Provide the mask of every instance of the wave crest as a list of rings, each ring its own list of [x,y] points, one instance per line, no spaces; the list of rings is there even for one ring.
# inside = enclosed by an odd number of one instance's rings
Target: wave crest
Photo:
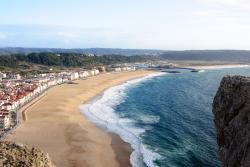
[[[142,167],[144,163],[149,167],[154,167],[154,160],[159,159],[161,155],[155,153],[146,146],[142,142],[140,135],[144,133],[146,129],[135,127],[135,120],[125,118],[121,118],[117,113],[116,115],[114,108],[122,102],[126,96],[126,90],[131,87],[136,85],[142,81],[144,81],[153,77],[161,75],[165,75],[165,73],[157,73],[159,74],[154,74],[141,78],[128,81],[120,85],[112,87],[104,92],[102,96],[88,103],[81,106],[80,110],[89,120],[111,132],[118,134],[124,141],[130,143],[130,144],[134,151],[132,153],[130,157],[130,161],[133,167]],[[140,119],[142,122],[149,124],[157,123],[160,119],[159,117],[151,116],[141,116]]]

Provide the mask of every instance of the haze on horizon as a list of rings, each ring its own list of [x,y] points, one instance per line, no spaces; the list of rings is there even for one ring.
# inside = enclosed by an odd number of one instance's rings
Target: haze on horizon
[[[95,47],[110,48],[135,48],[176,50],[193,49],[250,49],[250,1],[246,0],[156,0],[108,0],[104,1],[92,0],[75,0],[71,1],[65,0],[38,0],[34,1],[26,0],[11,0],[0,2],[0,47],[31,47],[74,48],[91,48]]]

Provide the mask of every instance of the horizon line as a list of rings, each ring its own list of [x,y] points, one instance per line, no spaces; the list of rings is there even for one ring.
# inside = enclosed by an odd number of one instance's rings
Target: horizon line
[[[109,47],[98,47],[78,48],[80,47],[73,48],[55,47],[37,47],[15,46],[0,46],[0,49],[9,49],[13,48],[30,49],[55,49],[70,50],[81,49],[79,50],[96,49],[109,49],[130,50],[138,50],[159,51],[250,51],[250,49],[224,49],[226,48],[220,49],[156,49],[152,48],[148,49],[142,48],[119,48],[113,47],[115,48]]]

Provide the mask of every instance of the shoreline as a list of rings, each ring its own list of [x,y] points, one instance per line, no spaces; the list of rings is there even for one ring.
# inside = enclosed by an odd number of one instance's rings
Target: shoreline
[[[126,81],[146,76],[156,72],[144,71],[136,71],[134,72],[108,73],[83,80],[76,81],[77,84],[67,84],[56,86],[47,91],[47,96],[40,99],[26,109],[25,112],[29,117],[29,119],[25,121],[10,134],[6,136],[6,139],[12,141],[20,143],[29,144],[39,148],[50,155],[54,164],[61,167],[80,166],[104,166],[102,165],[113,167],[119,166],[126,167],[130,165],[129,156],[130,154],[128,144],[122,141],[119,137],[104,131],[86,119],[86,117],[80,113],[79,108],[81,104],[86,103],[110,87],[121,84]]]
[[[194,66],[196,65],[192,66],[185,66],[183,67],[189,68],[201,70],[205,70],[220,69],[235,68],[243,68],[250,67],[250,65],[246,64],[226,64],[218,65],[214,64],[216,65],[200,65]]]
[[[119,148],[117,149],[113,147],[116,153],[118,160],[124,160],[124,157],[119,156],[121,151],[120,148],[124,151],[128,158],[127,161],[129,165],[121,165],[124,166],[133,166],[131,165],[137,166],[138,162],[137,163],[137,158],[140,158],[137,152],[141,152],[140,147],[141,142],[139,138],[134,133],[127,129],[126,125],[119,124],[119,118],[113,110],[113,105],[115,106],[119,104],[119,102],[123,96],[122,94],[120,97],[119,93],[123,92],[129,87],[137,84],[143,81],[148,79],[152,79],[153,77],[158,76],[165,75],[165,73],[159,72],[155,72],[143,77],[136,77],[132,79],[127,80],[119,84],[109,88],[105,90],[89,101],[81,106],[80,109],[81,113],[89,120],[94,123],[98,127],[99,127],[112,135],[112,143],[117,143],[117,137],[123,143],[123,147],[119,146]],[[142,161],[138,163],[146,163],[148,162]],[[130,136],[130,138],[127,137]]]

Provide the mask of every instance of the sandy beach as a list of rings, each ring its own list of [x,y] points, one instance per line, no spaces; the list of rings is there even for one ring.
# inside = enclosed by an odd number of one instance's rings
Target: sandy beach
[[[153,72],[145,71],[135,71],[133,72],[111,73],[103,74],[83,80],[75,81],[77,84],[65,84],[51,88],[41,99],[27,109],[25,110],[26,116],[26,120],[13,132],[7,136],[6,140],[32,145],[37,147],[48,153],[52,159],[53,163],[58,167],[107,167],[130,166],[129,161],[129,151],[127,147],[119,137],[114,135],[110,135],[90,122],[78,111],[81,104],[86,102],[94,97],[108,88],[121,83],[127,80],[145,76]]]

